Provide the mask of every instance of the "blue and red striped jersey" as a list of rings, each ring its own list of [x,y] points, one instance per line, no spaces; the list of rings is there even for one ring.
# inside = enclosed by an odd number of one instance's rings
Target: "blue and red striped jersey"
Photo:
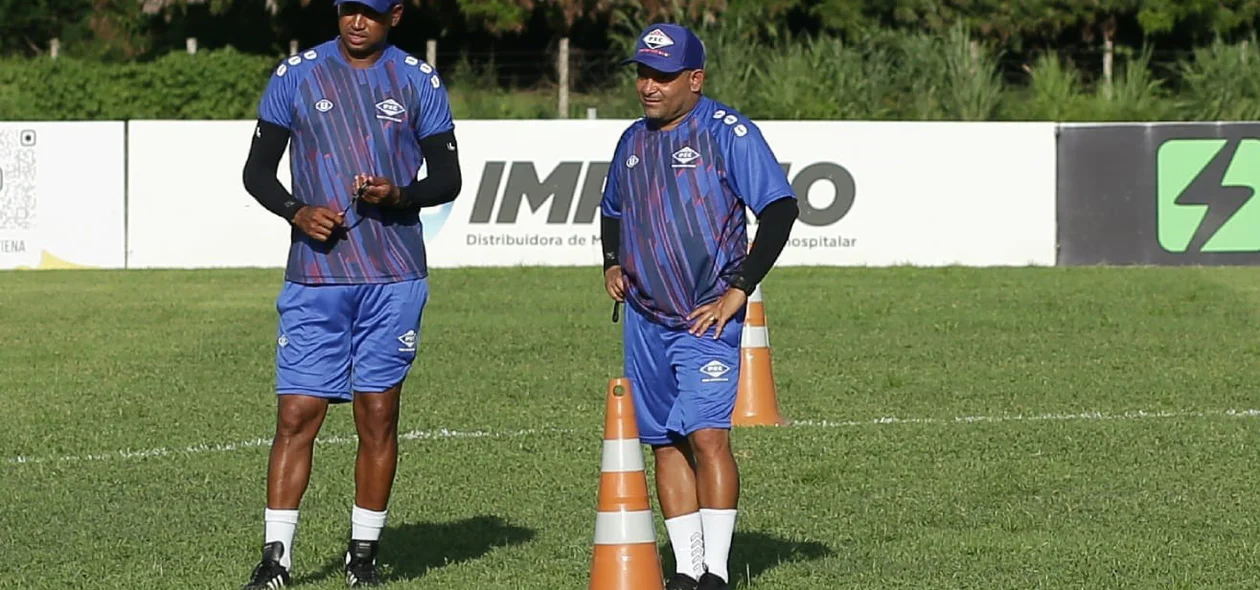
[[[259,105],[259,118],[291,130],[289,152],[293,195],[304,203],[345,212],[344,228],[322,243],[293,228],[285,280],[309,284],[383,283],[427,277],[428,271],[422,225],[418,213],[360,203],[348,210],[355,191],[354,176],[364,174],[387,177],[401,187],[425,175],[420,139],[454,129],[447,93],[438,73],[430,65],[390,44],[372,67],[360,68],[349,65],[334,39],[286,60],[273,72]]]
[[[728,281],[739,268],[748,252],[746,208],[759,215],[767,205],[780,198],[796,198],[785,172],[756,125],[730,107],[704,96],[693,110],[672,130],[652,130],[639,118],[619,138],[605,183],[600,212],[620,220],[619,261],[630,283],[626,303],[654,321],[673,328],[688,327],[686,316],[699,306],[717,300],[729,287]]]

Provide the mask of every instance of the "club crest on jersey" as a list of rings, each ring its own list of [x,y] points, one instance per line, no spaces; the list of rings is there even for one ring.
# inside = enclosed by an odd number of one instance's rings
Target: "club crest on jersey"
[[[627,168],[632,168],[636,166],[640,161],[637,155],[632,155],[626,160],[625,164]]]
[[[690,147],[685,146],[672,154],[675,163],[671,165],[674,168],[696,168],[695,162],[700,158],[700,154]]]
[[[400,116],[407,111],[402,105],[392,98],[389,98],[376,104],[375,106],[378,112],[376,116],[379,119],[388,120],[396,122],[402,122]]]
[[[330,100],[326,99],[322,99],[314,104],[316,110],[320,112],[328,112],[335,106]]]

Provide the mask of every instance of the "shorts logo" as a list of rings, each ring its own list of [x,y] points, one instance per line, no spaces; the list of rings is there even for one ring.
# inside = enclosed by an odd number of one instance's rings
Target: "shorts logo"
[[[397,338],[399,342],[403,345],[403,348],[398,348],[399,352],[414,352],[416,343],[416,333],[414,330],[410,330]]]
[[[278,345],[281,347],[286,347],[289,342],[287,335],[281,334],[278,339]]]
[[[724,377],[732,368],[716,360],[714,360],[699,368],[700,372],[708,376],[701,382],[726,382],[728,379]]]

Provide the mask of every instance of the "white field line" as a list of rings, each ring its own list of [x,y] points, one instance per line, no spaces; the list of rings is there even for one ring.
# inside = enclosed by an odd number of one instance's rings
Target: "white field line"
[[[21,456],[6,458],[5,464],[18,464],[84,462],[181,456],[228,452],[261,447],[270,447],[272,438],[257,438],[243,441],[222,443],[204,443],[183,447],[167,447],[136,450],[127,449],[91,454],[41,457]],[[414,430],[398,434],[401,441],[459,439],[468,438],[505,438],[527,436],[547,432],[547,429],[533,429],[514,431],[493,432],[484,430],[462,431],[443,429],[435,430]],[[355,436],[335,435],[317,438],[316,446],[353,444],[358,441]]]
[[[789,428],[850,428],[889,425],[932,425],[1028,422],[1113,421],[1179,418],[1260,418],[1260,409],[1239,410],[1191,411],[1134,411],[1119,413],[1090,412],[1070,414],[1061,413],[1022,415],[964,416],[949,418],[908,418],[886,417],[864,420],[835,421],[831,420],[796,420],[790,422]],[[127,449],[89,454],[39,457],[31,456],[10,457],[3,460],[5,464],[65,463],[173,457],[232,452],[253,448],[270,447],[271,438],[256,438],[237,442],[202,443],[184,447],[166,447],[136,450]],[[553,428],[531,429],[498,432],[485,430],[458,431],[443,428],[434,430],[413,430],[399,434],[400,441],[499,438],[515,438],[551,433],[567,433],[573,430]],[[317,446],[355,444],[356,436],[334,435],[317,439]]]
[[[1178,418],[1210,418],[1221,417],[1254,418],[1260,417],[1260,409],[1239,410],[1195,411],[1191,410],[1177,411],[1148,411],[1138,410],[1121,413],[1088,412],[1082,413],[1057,413],[1024,415],[972,416],[962,416],[951,418],[908,418],[884,417],[861,421],[804,420],[791,421],[790,426],[806,427],[837,428],[897,424],[920,425],[971,424],[978,423],[1099,421],[1115,421]]]

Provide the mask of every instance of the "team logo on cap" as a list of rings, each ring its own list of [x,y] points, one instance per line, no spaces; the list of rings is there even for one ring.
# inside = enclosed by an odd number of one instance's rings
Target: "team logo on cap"
[[[648,48],[657,49],[664,47],[672,46],[675,42],[659,28],[653,30],[643,37],[643,42]]]

